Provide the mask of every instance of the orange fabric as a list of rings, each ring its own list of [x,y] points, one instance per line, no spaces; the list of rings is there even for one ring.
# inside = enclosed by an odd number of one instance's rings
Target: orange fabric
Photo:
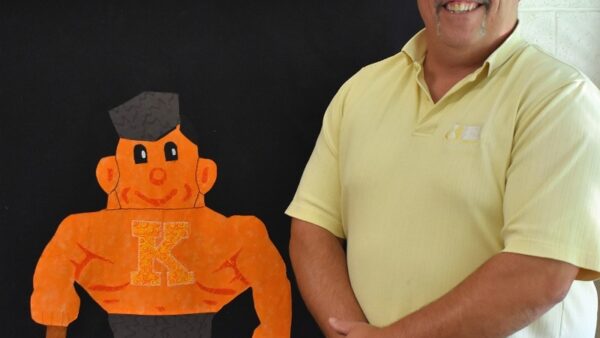
[[[101,159],[96,173],[101,186],[109,195],[108,208],[102,211],[70,215],[63,221],[39,260],[34,277],[34,292],[31,299],[32,318],[37,322],[46,325],[66,326],[78,316],[79,300],[73,286],[74,281],[80,284],[100,306],[110,313],[149,315],[165,315],[216,312],[247,288],[252,287],[256,312],[261,323],[252,337],[289,337],[291,321],[290,287],[284,263],[268,236],[265,226],[257,218],[250,216],[225,217],[204,206],[203,196],[216,180],[216,167],[212,161],[197,158],[197,148],[176,129],[157,142],[142,142],[120,139],[116,156]],[[177,145],[178,161],[165,161],[163,148],[166,142],[173,142]],[[144,144],[148,163],[136,164],[133,159],[133,147]]]

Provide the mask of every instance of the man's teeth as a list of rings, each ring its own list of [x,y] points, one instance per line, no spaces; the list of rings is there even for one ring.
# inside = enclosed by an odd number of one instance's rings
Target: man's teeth
[[[479,4],[474,2],[451,2],[445,5],[446,9],[453,13],[462,13],[471,11],[475,9],[479,6]]]

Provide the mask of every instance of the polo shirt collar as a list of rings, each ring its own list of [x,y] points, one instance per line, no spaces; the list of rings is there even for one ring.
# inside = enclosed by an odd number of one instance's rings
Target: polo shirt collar
[[[423,29],[416,34],[406,43],[402,49],[402,53],[409,57],[412,62],[422,65],[426,54],[427,48],[425,36],[425,29]]]
[[[486,76],[488,76],[502,65],[516,52],[526,45],[527,43],[520,35],[520,25],[518,22],[517,26],[509,36],[484,62],[483,66],[478,70],[487,69]],[[402,49],[402,53],[406,55],[412,62],[418,64],[420,69],[422,67],[427,51],[427,47],[425,35],[425,29],[423,29],[410,39]]]
[[[518,23],[514,30],[504,42],[487,58],[485,62],[488,65],[487,70],[488,68],[487,75],[489,76],[493,71],[497,69],[510,59],[510,57],[527,45],[527,42],[521,37],[520,32],[520,26],[522,26]]]

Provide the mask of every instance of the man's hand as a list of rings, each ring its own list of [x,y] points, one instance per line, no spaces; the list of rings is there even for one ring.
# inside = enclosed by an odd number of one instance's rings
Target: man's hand
[[[384,338],[386,337],[384,329],[377,328],[367,323],[358,321],[347,321],[334,318],[330,318],[329,321],[330,326],[340,335],[344,337],[351,338]]]

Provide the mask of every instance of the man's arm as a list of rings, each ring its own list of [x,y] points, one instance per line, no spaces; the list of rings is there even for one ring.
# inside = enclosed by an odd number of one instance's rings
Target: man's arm
[[[366,322],[365,317],[356,299],[349,282],[345,253],[340,240],[326,230],[314,224],[293,218],[291,227],[290,254],[292,265],[301,294],[309,310],[327,337],[339,337],[327,322],[330,317],[344,318],[349,320]]]
[[[459,337],[505,337],[528,325],[556,304],[563,300],[579,270],[576,266],[555,260],[510,253],[500,253],[490,259],[471,275],[446,295],[410,315],[383,329],[378,329],[366,324],[343,320],[335,320],[330,323],[341,334],[352,338],[405,337],[415,338],[426,337],[430,338]]]

